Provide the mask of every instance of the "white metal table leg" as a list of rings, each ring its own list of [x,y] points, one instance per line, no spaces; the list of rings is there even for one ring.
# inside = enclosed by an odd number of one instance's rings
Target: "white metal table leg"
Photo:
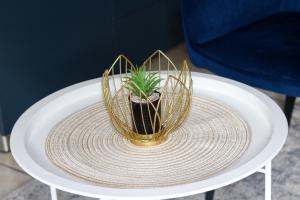
[[[271,185],[272,179],[271,175],[272,173],[271,160],[265,167],[265,200],[271,200],[271,189],[272,183]]]
[[[256,172],[259,172],[264,173],[265,177],[265,200],[271,200],[272,184],[272,170],[271,161],[267,164],[266,164],[264,169],[261,169]],[[51,200],[57,200],[57,197],[56,188],[50,186],[51,194]],[[101,200],[100,198],[99,200]]]
[[[51,186],[50,185],[51,196],[51,200],[57,200],[57,195],[56,188],[55,188]]]

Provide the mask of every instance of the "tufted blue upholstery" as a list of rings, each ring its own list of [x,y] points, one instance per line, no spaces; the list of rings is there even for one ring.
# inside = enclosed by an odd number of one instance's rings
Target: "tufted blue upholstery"
[[[250,85],[267,89],[292,96],[300,96],[300,1],[292,0],[262,0],[258,1],[244,0],[230,0],[232,1],[218,0],[212,1],[182,0],[182,12],[186,43],[192,62],[197,66],[205,67],[217,74],[243,82]]]

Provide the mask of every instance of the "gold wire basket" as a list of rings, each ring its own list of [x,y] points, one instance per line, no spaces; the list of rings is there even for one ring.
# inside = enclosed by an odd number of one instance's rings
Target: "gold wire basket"
[[[157,72],[157,76],[162,79],[159,86],[158,96],[154,101],[149,98],[143,100],[138,105],[132,101],[133,97],[132,93],[127,89],[125,79],[131,76],[131,71],[136,69],[132,62],[123,55],[118,56],[110,68],[103,73],[102,86],[105,103],[112,123],[116,129],[121,134],[134,144],[140,146],[151,146],[160,144],[166,140],[169,134],[181,125],[187,117],[190,109],[192,98],[192,80],[190,70],[185,60],[179,72],[171,60],[159,49],[143,62],[142,66],[146,68],[147,72]]]

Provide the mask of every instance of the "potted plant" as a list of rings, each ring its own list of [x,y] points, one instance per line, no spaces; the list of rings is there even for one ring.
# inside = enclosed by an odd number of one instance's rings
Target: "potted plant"
[[[131,70],[131,75],[125,78],[125,86],[129,91],[129,100],[131,112],[132,122],[133,129],[136,133],[144,135],[153,134],[157,132],[161,129],[161,124],[160,120],[161,112],[160,97],[159,86],[162,79],[158,76],[157,72],[147,72],[145,66],[144,66]]]

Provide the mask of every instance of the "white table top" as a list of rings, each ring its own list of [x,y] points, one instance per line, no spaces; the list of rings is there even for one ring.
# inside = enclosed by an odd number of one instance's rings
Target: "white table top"
[[[19,118],[14,127],[11,136],[11,145],[12,153],[17,162],[25,171],[36,179],[44,183],[59,189],[73,193],[90,197],[109,199],[162,199],[186,196],[204,192],[225,186],[247,177],[262,167],[276,156],[282,147],[286,139],[288,131],[288,127],[286,119],[283,113],[276,103],[268,97],[257,90],[238,82],[212,75],[197,73],[192,73],[193,79],[193,96],[199,96],[210,97],[230,107],[237,112],[245,119],[251,130],[251,143],[247,151],[241,158],[229,168],[218,174],[207,179],[189,184],[167,187],[143,189],[126,189],[106,188],[93,185],[93,184],[70,175],[53,165],[47,158],[44,147],[46,138],[52,127],[66,116],[77,111],[102,99],[101,88],[101,79],[96,79],[83,82],[63,89],[46,97],[32,106]]]

